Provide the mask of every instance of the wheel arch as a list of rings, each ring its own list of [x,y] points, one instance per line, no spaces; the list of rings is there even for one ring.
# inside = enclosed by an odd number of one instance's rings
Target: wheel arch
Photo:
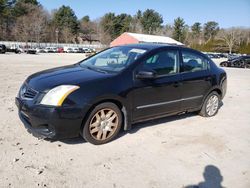
[[[108,102],[115,104],[121,111],[123,119],[123,123],[122,128],[125,130],[130,130],[131,128],[131,122],[128,111],[128,107],[122,101],[117,98],[104,98],[93,102],[89,109],[88,108],[87,112],[84,117],[82,122],[81,129],[82,130],[87,119],[90,114],[94,108],[98,105],[103,103]]]
[[[221,98],[223,97],[222,89],[220,87],[216,86],[217,87],[213,87],[204,95],[200,108],[201,108],[209,94],[214,91],[218,93]]]

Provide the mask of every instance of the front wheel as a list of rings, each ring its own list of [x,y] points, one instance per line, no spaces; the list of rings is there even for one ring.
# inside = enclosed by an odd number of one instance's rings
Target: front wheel
[[[122,115],[120,109],[114,104],[112,103],[106,102],[96,106],[92,111],[88,117],[87,120],[84,125],[82,135],[85,140],[93,144],[97,145],[104,144],[111,141],[112,140],[117,136],[121,128],[122,122]]]
[[[210,93],[205,100],[199,114],[204,117],[211,117],[216,115],[219,109],[220,99],[220,97],[218,93],[214,91]]]
[[[223,62],[219,65],[222,67],[227,67],[228,66],[227,62]]]

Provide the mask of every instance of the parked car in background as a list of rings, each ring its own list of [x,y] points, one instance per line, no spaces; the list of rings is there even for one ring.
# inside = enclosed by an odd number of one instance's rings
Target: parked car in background
[[[96,50],[93,48],[89,48],[91,52],[89,53],[96,53]]]
[[[220,63],[220,66],[225,67],[230,67],[245,68],[250,68],[250,56],[241,56],[239,57],[238,57],[231,59],[227,60],[229,61],[224,61]]]
[[[29,131],[38,137],[55,139],[82,136],[87,141],[94,144],[104,144],[114,139],[118,134],[120,129],[129,130],[132,124],[138,122],[170,115],[197,111],[201,116],[208,117],[216,115],[219,109],[221,101],[225,95],[227,86],[227,76],[224,70],[216,66],[216,64],[204,54],[198,51],[181,46],[172,45],[146,44],[135,44],[110,48],[99,53],[76,64],[68,66],[56,68],[36,73],[28,77],[21,87],[16,100],[16,104],[18,108],[19,117]]]
[[[73,48],[72,49],[73,53],[80,53],[80,52],[79,48],[75,47]]]
[[[83,48],[79,48],[79,53],[85,53],[85,50]]]
[[[83,48],[85,53],[91,53],[93,51],[89,48]]]
[[[14,45],[9,46],[11,47],[7,47],[7,52],[10,52],[18,54],[18,53],[22,53],[23,52],[22,48],[18,47],[20,46]]]
[[[67,53],[74,53],[73,48],[69,47],[64,47],[64,52]]]
[[[46,53],[56,53],[57,52],[57,48],[53,47],[46,47],[45,50]]]
[[[64,53],[64,49],[62,47],[58,47],[57,49],[57,53]]]
[[[7,49],[5,45],[4,44],[0,44],[0,53],[4,54],[5,52],[6,54]]]
[[[221,57],[217,54],[214,54],[208,53],[207,56],[212,59],[216,59]]]
[[[236,54],[228,54],[228,58],[227,56],[228,60],[232,60],[241,56],[242,55]]]
[[[37,49],[36,47],[36,52],[39,53],[46,53],[46,52],[45,48],[39,47]]]
[[[36,54],[37,52],[38,51],[34,48],[30,48],[26,50],[26,53],[29,54]]]

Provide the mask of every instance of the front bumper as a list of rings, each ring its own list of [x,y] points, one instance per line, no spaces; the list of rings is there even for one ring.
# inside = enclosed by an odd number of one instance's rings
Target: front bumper
[[[50,107],[39,105],[32,105],[25,101],[20,99],[16,97],[15,102],[18,108],[18,113],[21,120],[28,131],[30,133],[39,138],[59,139],[66,138],[70,138],[79,136],[83,119],[86,114],[88,108],[68,107]]]

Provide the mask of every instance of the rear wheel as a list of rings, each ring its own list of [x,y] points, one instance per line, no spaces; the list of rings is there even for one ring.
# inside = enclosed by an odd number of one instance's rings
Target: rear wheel
[[[211,117],[216,115],[219,109],[220,99],[220,95],[216,92],[214,91],[210,93],[205,100],[199,114],[204,117]]]
[[[95,145],[104,144],[111,141],[112,140],[117,136],[121,128],[122,122],[122,115],[120,110],[116,105],[112,103],[107,102],[99,105],[94,108],[88,117],[83,129],[83,138],[87,141]]]
[[[249,70],[250,66],[250,63],[246,63],[248,64],[245,64],[245,68],[248,68]]]

